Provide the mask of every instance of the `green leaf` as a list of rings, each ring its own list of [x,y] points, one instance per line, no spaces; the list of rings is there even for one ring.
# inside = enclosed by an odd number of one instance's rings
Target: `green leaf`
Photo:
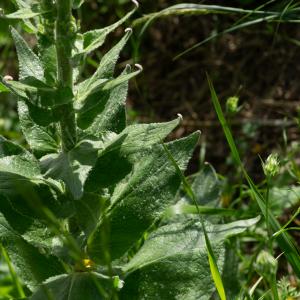
[[[111,299],[111,296],[107,290],[107,289],[112,287],[112,279],[95,272],[91,272],[87,273],[74,273],[70,275],[66,274],[58,276],[51,278],[44,283],[29,300],[43,300],[47,299],[56,300],[100,300]]]
[[[38,162],[31,154],[20,146],[0,136],[0,173],[12,173],[27,177],[34,177],[40,175],[40,170]],[[1,187],[1,182],[0,185]]]
[[[21,82],[12,80],[8,81],[1,77],[2,84],[4,84],[12,92],[19,97],[37,107],[44,108],[48,108],[50,107],[55,108],[60,106],[66,104],[70,103],[73,99],[73,94],[71,89],[67,87],[63,88],[53,88],[49,86],[43,82],[33,77],[27,77]]]
[[[170,132],[176,128],[180,121],[180,117],[172,121],[164,123],[142,124],[131,125],[127,127],[118,135],[110,139],[105,143],[101,152],[99,152],[99,157],[95,166],[90,174],[85,187],[86,191],[94,192],[113,185],[117,183],[129,173],[135,161],[135,157],[136,153],[143,151],[151,146],[164,140],[164,139]]]
[[[54,39],[55,38],[48,35],[47,32],[43,34],[40,33],[38,36],[38,46],[39,56],[42,63],[45,75],[46,83],[52,86],[55,86],[56,82],[57,72],[57,58],[56,49],[52,39]]]
[[[130,18],[131,15],[135,12],[137,7],[134,8],[134,9],[125,15],[125,16],[115,23],[109,26],[105,27],[101,29],[92,30],[87,32],[82,35],[82,44],[83,42],[82,48],[79,52],[75,54],[75,59],[84,54],[88,54],[93,51],[102,46],[104,43],[108,34],[112,32]],[[81,0],[76,0],[79,1]]]
[[[217,176],[216,172],[211,165],[205,164],[204,166],[197,174],[193,175],[193,181],[191,187],[194,193],[196,200],[199,205],[203,205],[216,206],[219,201],[221,194],[221,183]],[[193,204],[195,203],[190,203]]]
[[[104,55],[96,71],[92,77],[80,83],[77,87],[77,92],[76,99],[85,99],[96,87],[100,85],[109,78],[113,77],[115,66],[120,54],[120,52],[123,48],[131,35],[131,30],[124,35],[124,36],[111,50]]]
[[[127,81],[114,88],[110,91],[106,101],[98,105],[93,109],[97,110],[97,116],[93,118],[93,121],[86,131],[92,134],[98,136],[99,132],[108,131],[112,131],[116,133],[120,133],[126,126],[126,115],[125,106],[128,90],[128,81]],[[130,68],[126,68],[122,74],[127,74],[130,72]]]
[[[30,8],[21,8],[23,9],[19,9],[19,10],[7,15],[5,15],[5,18],[10,19],[21,19],[19,20],[29,19],[40,15],[47,12],[44,12],[40,10],[42,9],[37,9],[33,10]]]
[[[232,243],[227,243],[225,246],[226,250],[225,253],[223,270],[222,275],[224,286],[228,299],[238,299],[238,296],[241,289],[241,285],[239,269],[239,259],[240,259],[236,254],[236,250],[239,246],[238,242],[241,242],[237,239],[233,239]]]
[[[33,25],[31,21],[27,19],[23,19],[22,25],[23,29],[27,31],[29,33],[35,33],[37,32],[37,28]],[[16,9],[22,10],[31,9],[30,5],[31,4],[27,2],[22,0],[11,0],[15,5],[18,8]]]
[[[143,299],[210,299],[215,289],[208,263],[205,239],[201,223],[194,220],[184,223],[175,223],[161,227],[150,235],[142,247],[129,263],[124,268],[124,272],[128,274],[125,278],[125,283],[124,287],[121,291],[121,299],[128,299],[132,300]],[[243,232],[249,227],[257,223],[259,218],[243,220],[227,224],[214,225],[210,224],[206,224],[206,229],[219,265],[222,269],[224,262],[224,251],[221,244],[226,238]]]
[[[23,215],[31,218],[42,219],[49,219],[45,209],[52,212],[56,216],[60,218],[68,216],[72,213],[72,206],[71,208],[69,198],[66,197],[64,193],[63,187],[59,182],[36,178],[30,178],[14,173],[4,171],[0,171],[0,190],[1,196],[6,196],[14,208]],[[24,168],[28,167],[26,164]]]
[[[106,229],[102,220],[96,230],[90,238],[88,242],[88,252],[95,261],[103,261],[103,246],[108,246],[112,259],[118,258],[131,248],[142,236],[145,231],[157,220],[161,217],[167,207],[172,204],[181,183],[181,179],[173,165],[170,163],[162,145],[158,145],[150,148],[135,155],[135,164],[131,174],[125,182],[121,182],[116,188],[112,196],[111,203],[106,214],[107,221],[109,225],[111,234],[109,240],[109,245],[104,245],[101,239],[102,231]],[[196,132],[188,137],[166,144],[182,170],[184,170],[191,156],[200,134]]]
[[[61,217],[64,213],[68,213],[68,203],[63,195],[64,193],[62,186],[58,182],[52,181],[47,181],[41,178],[40,165],[33,155],[21,147],[1,137],[0,138],[0,194],[7,197],[14,208],[25,216],[40,218],[42,214],[40,208],[44,206],[51,210],[56,215]],[[61,211],[63,207],[65,210]]]
[[[177,163],[173,156],[168,149],[164,146],[164,148],[169,158],[173,165],[176,169],[178,174],[182,180],[184,189],[189,197],[192,199],[195,205],[198,212],[200,221],[204,235],[205,239],[206,249],[207,250],[210,269],[213,280],[221,300],[226,300],[226,297],[220,272],[217,264],[217,260],[211,245],[211,243],[207,233],[203,218],[201,218],[201,215],[200,210],[198,206],[196,198],[193,191],[180,168]]]
[[[119,103],[121,97],[121,101],[126,97],[128,85],[128,81],[132,78],[139,74],[142,71],[140,70],[129,73],[130,67],[126,67],[125,71],[121,75],[114,79],[104,81],[103,79],[99,80],[99,86],[97,80],[95,87],[93,87],[82,96],[83,98],[78,98],[76,104],[78,118],[77,120],[79,128],[85,129],[91,126],[98,118],[98,121],[101,117],[110,118],[114,116],[110,113],[117,113],[114,111],[110,111],[111,109],[119,111],[120,105],[125,106]],[[120,95],[115,93],[119,93],[120,91]],[[102,123],[106,120],[102,120]]]
[[[34,247],[28,243],[18,234],[12,229],[5,219],[1,213],[0,215],[0,241],[7,251],[10,257],[13,262],[17,272],[20,277],[30,288],[33,288],[48,278],[62,273],[65,271],[61,263],[53,256],[46,256],[42,254],[39,249]]]
[[[41,166],[43,174],[47,178],[49,177],[57,180],[61,180],[64,182],[74,198],[79,199],[83,194],[83,186],[90,171],[96,163],[97,159],[97,150],[94,146],[91,141],[86,140],[79,143],[70,151],[66,153],[64,152],[56,154],[50,154],[45,156],[41,158]]]
[[[28,100],[24,100],[28,109],[28,113],[33,122],[38,125],[42,127],[52,126],[56,126],[52,123],[58,122],[60,117],[58,113],[58,111],[60,107],[43,107],[37,106],[33,104],[29,101]]]
[[[21,128],[30,147],[38,157],[53,152],[58,152],[59,146],[57,142],[55,128],[52,126],[45,127],[37,125],[31,118],[28,106],[24,101],[18,101],[18,112]]]
[[[23,209],[19,209],[20,203],[14,207],[16,201],[20,202],[19,200],[13,199],[10,195],[10,197],[0,195],[0,211],[8,223],[14,231],[30,244],[46,252],[52,252],[53,245],[52,242],[57,238],[49,230],[45,224],[38,220],[33,218],[33,216],[29,217],[23,214],[25,205],[26,207],[27,205],[23,198],[24,203],[21,203]]]
[[[43,69],[42,64],[37,55],[33,52],[25,41],[14,28],[11,28],[12,37],[13,37],[15,44],[17,52],[19,63],[19,79],[21,80],[26,78],[27,77],[33,77],[37,79],[42,81],[44,78],[44,73]]]
[[[74,202],[74,208],[75,206],[77,220],[80,227],[87,237],[88,235],[93,232],[97,225],[101,215],[101,213],[104,207],[104,202],[102,197],[95,193],[85,193],[82,198]]]

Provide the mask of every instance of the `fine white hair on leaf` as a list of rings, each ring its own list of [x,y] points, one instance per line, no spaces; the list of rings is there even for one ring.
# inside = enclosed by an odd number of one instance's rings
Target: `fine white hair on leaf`
[[[143,70],[143,69],[142,65],[138,64],[134,64],[136,65],[134,66],[142,72]]]
[[[126,33],[128,32],[132,33],[133,29],[129,27],[124,30]]]
[[[14,78],[10,75],[5,75],[3,79],[6,81],[12,81],[13,79]]]
[[[180,119],[181,123],[183,121],[183,117],[182,114],[178,113],[177,115]]]
[[[138,9],[139,6],[139,2],[136,0],[131,0]]]

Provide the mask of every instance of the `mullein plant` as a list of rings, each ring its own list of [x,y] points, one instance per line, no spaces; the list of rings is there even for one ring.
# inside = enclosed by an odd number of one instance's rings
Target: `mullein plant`
[[[20,19],[23,28],[37,41],[33,51],[16,29],[10,28],[15,44],[19,62],[19,75],[18,82],[5,73],[1,78],[0,91],[13,93],[17,102],[20,126],[29,147],[25,148],[3,137],[0,138],[0,241],[7,259],[14,267],[18,276],[15,281],[20,298],[37,300],[116,299],[210,299],[215,292],[218,278],[213,272],[213,265],[223,271],[225,249],[222,242],[228,237],[243,232],[259,219],[242,220],[227,224],[213,224],[197,214],[188,214],[182,217],[179,210],[173,219],[164,217],[167,209],[178,201],[178,191],[184,178],[183,173],[198,141],[198,132],[174,141],[163,143],[168,134],[180,124],[181,117],[165,123],[127,125],[125,104],[129,80],[143,71],[140,65],[128,66],[119,74],[115,75],[115,67],[120,53],[133,32],[131,28],[126,29],[122,37],[102,58],[95,73],[83,80],[80,75],[87,56],[104,44],[107,35],[123,24],[138,9],[138,3],[132,0],[134,9],[116,23],[103,28],[80,33],[78,24],[72,14],[85,1],[65,0],[50,0],[32,1],[14,0],[18,11],[2,16],[8,19]],[[212,264],[208,251],[213,251],[216,264]],[[221,299],[226,299],[225,291]]]

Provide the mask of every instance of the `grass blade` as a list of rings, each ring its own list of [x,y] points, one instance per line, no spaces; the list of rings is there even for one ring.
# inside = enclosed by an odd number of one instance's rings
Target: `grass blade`
[[[1,251],[1,253],[8,267],[9,271],[10,274],[14,285],[18,293],[21,298],[25,298],[26,295],[25,294],[22,286],[19,280],[15,271],[8,255],[6,251],[2,245],[0,245]]]
[[[233,138],[231,131],[225,118],[219,101],[214,88],[211,79],[207,74],[207,78],[211,94],[212,101],[219,120],[224,132],[231,151],[236,164],[240,166],[242,170],[244,176],[247,181],[250,188],[252,192],[253,196],[257,203],[264,217],[266,217],[266,209],[265,200],[263,196],[260,192],[257,187],[252,180],[245,169],[242,162],[238,151]],[[300,259],[299,252],[295,244],[293,239],[290,235],[284,232],[276,238],[277,241],[281,249],[284,253],[287,259],[293,268],[294,272],[300,277]],[[269,221],[271,229],[275,232],[279,231],[281,228],[280,224],[270,210],[268,210]]]
[[[217,265],[215,256],[206,230],[203,218],[201,215],[200,209],[196,200],[195,194],[194,193],[190,185],[182,172],[179,167],[177,163],[170,152],[163,142],[162,145],[168,156],[168,157],[176,169],[178,173],[182,180],[184,188],[185,189],[187,194],[193,201],[197,209],[197,213],[198,213],[203,232],[204,232],[206,246],[210,268],[211,273],[214,283],[219,295],[221,300],[226,300],[226,296],[225,291],[220,272]]]

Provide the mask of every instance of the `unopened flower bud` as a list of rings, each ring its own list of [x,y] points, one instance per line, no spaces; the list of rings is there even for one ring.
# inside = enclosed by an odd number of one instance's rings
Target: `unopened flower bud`
[[[236,114],[239,110],[238,104],[239,102],[239,98],[235,96],[231,97],[229,97],[226,102],[226,109],[227,113],[232,114]]]
[[[276,154],[270,154],[266,160],[264,164],[263,162],[263,168],[264,172],[267,177],[272,177],[276,176],[279,172],[280,169],[278,155]]]

